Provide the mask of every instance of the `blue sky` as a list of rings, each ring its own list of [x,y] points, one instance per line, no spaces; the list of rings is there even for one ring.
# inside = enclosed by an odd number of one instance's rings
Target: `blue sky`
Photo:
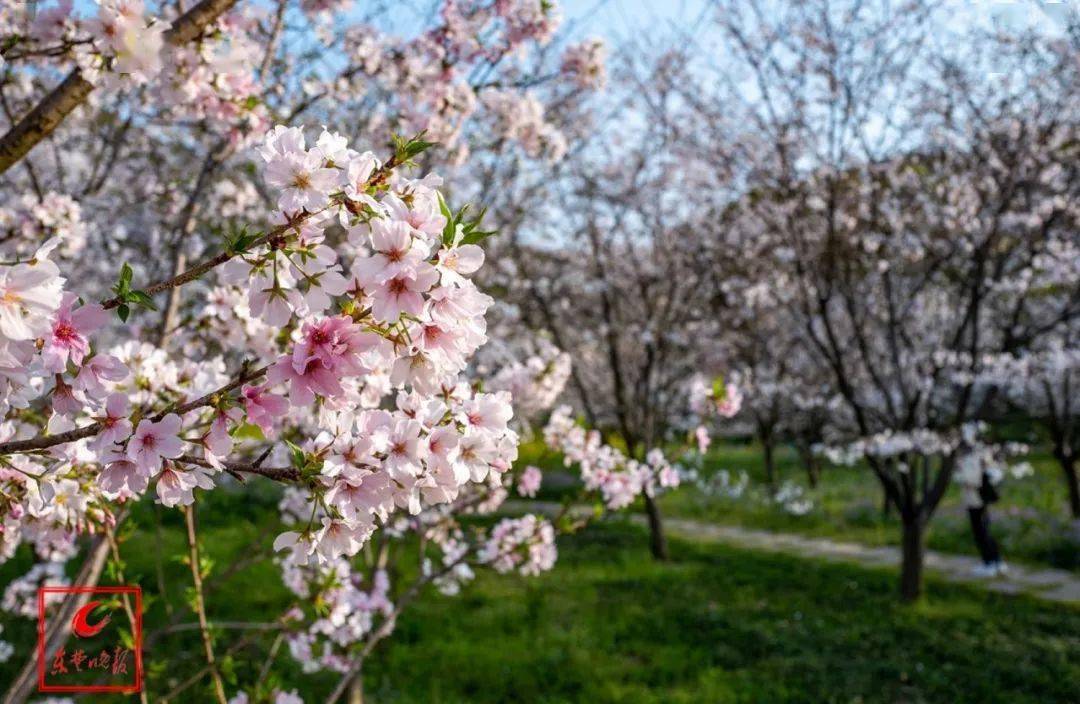
[[[705,0],[562,0],[561,5],[564,18],[564,26],[577,36],[600,36],[616,44],[619,40],[638,37],[643,33],[661,33],[667,30],[685,31],[696,26],[700,27],[707,17],[709,2]]]
[[[597,35],[616,43],[620,40],[674,29],[698,36],[707,31],[708,0],[561,0],[564,21],[575,35],[582,36]],[[1036,28],[1051,33],[1060,32],[1060,18],[1070,9],[1080,7],[1080,0],[948,0],[942,28],[957,29],[972,23],[987,25],[998,22],[1009,28],[1019,29]],[[783,0],[787,2],[797,2],[800,0]]]

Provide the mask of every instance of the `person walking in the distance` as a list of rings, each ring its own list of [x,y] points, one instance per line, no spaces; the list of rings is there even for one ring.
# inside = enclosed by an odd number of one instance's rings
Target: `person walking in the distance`
[[[1000,497],[996,487],[1003,477],[1003,471],[988,448],[974,447],[964,452],[958,461],[956,478],[963,488],[963,497],[968,511],[973,537],[983,562],[972,571],[974,575],[980,577],[991,577],[1005,575],[1009,569],[1002,559],[999,545],[990,532],[990,505],[997,502]]]
[[[990,505],[998,501],[999,495],[987,472],[983,471],[982,476],[982,482],[979,488],[980,505],[974,506],[969,504],[968,511],[973,537],[982,559],[983,564],[975,568],[975,575],[983,577],[1005,575],[1008,571],[1008,567],[1001,557],[1000,548],[997,542],[990,533],[990,518],[989,509]]]

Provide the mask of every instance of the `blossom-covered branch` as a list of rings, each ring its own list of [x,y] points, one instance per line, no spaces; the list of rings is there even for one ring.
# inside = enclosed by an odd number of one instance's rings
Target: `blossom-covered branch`
[[[161,40],[154,38],[159,34],[168,43],[180,45],[195,39],[222,14],[235,4],[237,0],[201,0],[162,32],[153,20],[145,21],[140,3],[126,3],[106,2],[102,4],[102,34],[94,40],[113,44],[112,49],[118,57],[124,52],[160,50]],[[75,69],[54,89],[25,116],[0,138],[0,173],[4,172],[21,159],[38,143],[49,136],[73,110],[83,103],[96,86],[81,67]],[[119,37],[124,46],[118,48],[110,37]]]

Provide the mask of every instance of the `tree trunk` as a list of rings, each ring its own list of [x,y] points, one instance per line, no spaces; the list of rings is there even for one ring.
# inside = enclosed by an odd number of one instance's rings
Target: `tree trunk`
[[[893,504],[888,492],[883,486],[882,488],[882,495],[881,514],[883,519],[887,519],[891,514],[891,508]]]
[[[661,515],[653,497],[645,495],[645,503],[650,531],[650,547],[653,558],[659,561],[667,561],[669,557],[668,547],[663,527]]]
[[[763,447],[763,455],[766,480],[767,484],[771,487],[775,487],[776,483],[776,477],[774,457],[774,449],[771,434],[762,432],[760,437]]]
[[[809,445],[803,442],[797,442],[796,447],[802,464],[807,474],[808,481],[811,488],[817,488],[820,473],[820,469],[818,461]]]
[[[1080,519],[1080,477],[1078,474],[1076,464],[1076,458],[1072,455],[1064,451],[1057,451],[1055,455],[1063,471],[1067,487],[1069,503],[1071,514],[1074,519]]]
[[[923,569],[925,553],[925,526],[922,520],[916,516],[904,516],[903,521],[901,577],[900,586],[901,598],[903,602],[910,603],[915,601],[921,596],[923,583]]]

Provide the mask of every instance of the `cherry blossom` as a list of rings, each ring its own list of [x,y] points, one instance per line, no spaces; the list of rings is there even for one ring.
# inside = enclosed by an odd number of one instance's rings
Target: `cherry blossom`
[[[46,370],[54,372],[64,371],[69,358],[72,364],[78,366],[82,364],[83,358],[90,350],[86,335],[103,326],[107,319],[105,311],[97,304],[83,305],[73,312],[72,306],[77,298],[69,292],[64,297],[59,308],[54,313],[51,332],[46,340],[42,355]]]
[[[519,495],[530,498],[535,497],[540,488],[542,480],[542,473],[539,468],[529,465],[522,473],[519,477],[516,489]]]
[[[503,519],[492,529],[488,544],[484,545],[479,554],[480,560],[491,563],[496,571],[503,572],[515,570],[526,576],[534,576],[553,567],[557,557],[557,552],[554,542],[554,529],[549,523],[533,515],[528,515],[518,519]]]
[[[268,392],[266,385],[256,386],[243,386],[242,394],[247,420],[259,426],[264,433],[269,434],[272,430],[276,421],[283,416],[288,410],[289,405],[286,399],[278,395]]]
[[[29,340],[46,334],[51,316],[62,305],[61,280],[58,267],[49,259],[29,263],[22,263],[11,266],[0,266],[0,331],[6,340],[17,341]]]
[[[149,419],[142,419],[136,428],[129,444],[128,455],[139,469],[153,473],[160,469],[162,458],[176,458],[183,453],[183,444],[179,437],[181,426],[181,418],[173,412],[156,422]]]

